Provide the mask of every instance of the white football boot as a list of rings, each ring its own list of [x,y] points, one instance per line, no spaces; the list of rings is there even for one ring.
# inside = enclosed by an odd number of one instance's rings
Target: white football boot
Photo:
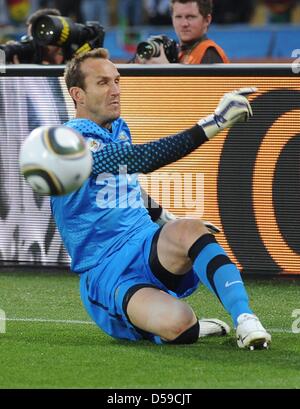
[[[245,313],[240,315],[237,319],[238,324],[236,330],[237,343],[240,348],[249,348],[250,350],[259,349],[267,349],[271,341],[271,336],[265,329],[260,322],[257,316],[252,314]]]
[[[210,318],[206,319],[200,319],[199,322],[199,338],[210,336],[224,336],[230,333],[230,327],[224,322],[218,319],[213,318]]]

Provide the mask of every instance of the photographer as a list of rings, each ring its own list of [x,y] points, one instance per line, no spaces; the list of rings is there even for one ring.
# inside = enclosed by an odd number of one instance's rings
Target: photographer
[[[64,63],[72,59],[74,55],[82,52],[86,52],[95,48],[103,47],[105,32],[104,28],[97,22],[91,21],[84,24],[76,23],[70,18],[61,15],[59,11],[55,9],[42,9],[33,14],[28,20],[28,36],[23,36],[20,42],[10,42],[0,47],[5,53],[7,63],[51,64],[55,65]]]
[[[179,46],[177,62],[185,64],[204,64],[227,63],[230,61],[221,47],[207,37],[207,32],[212,20],[213,0],[170,0],[170,4],[173,26],[179,40]],[[164,64],[172,62],[167,54],[167,44],[158,40],[159,46],[159,50],[151,54],[150,49],[152,44],[150,38],[150,47],[142,47],[138,46],[135,62],[145,64]]]
[[[56,65],[59,64],[63,64],[65,61],[63,50],[62,48],[54,45],[50,45],[42,47],[42,59],[41,64],[45,65],[52,64]],[[61,16],[60,10],[56,9],[51,9],[45,8],[47,9],[41,9],[37,11],[30,16],[27,21],[27,29],[28,35],[32,36],[32,28],[33,24],[37,21],[37,19],[43,16],[52,15],[57,16]]]
[[[64,63],[65,61],[63,50],[62,48],[54,45],[38,46],[32,38],[32,27],[38,18],[49,15],[60,16],[62,15],[58,9],[46,8],[37,11],[28,17],[26,24],[27,26],[27,35],[22,37],[21,42],[13,41],[9,41],[4,45],[2,45],[2,49],[4,49],[6,53],[7,63],[15,64],[26,63],[36,63],[44,65],[53,64],[55,65]],[[22,57],[19,55],[22,54]],[[16,54],[12,53],[16,52]]]

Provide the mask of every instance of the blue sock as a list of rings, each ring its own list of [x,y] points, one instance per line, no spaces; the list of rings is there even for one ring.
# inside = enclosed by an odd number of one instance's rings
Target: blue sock
[[[192,246],[189,251],[189,256],[193,262],[193,267],[200,280],[212,293],[216,295],[232,318],[235,326],[237,326],[237,317],[243,313],[253,313],[249,306],[248,296],[242,279],[239,271],[235,265],[230,260],[226,253],[211,234],[205,234],[198,239]]]

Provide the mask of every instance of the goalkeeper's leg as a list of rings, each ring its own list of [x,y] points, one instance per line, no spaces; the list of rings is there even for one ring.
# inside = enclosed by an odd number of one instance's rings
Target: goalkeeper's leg
[[[154,334],[153,341],[158,344],[168,343],[175,344],[190,344],[195,342],[200,338],[208,336],[222,336],[228,334],[230,330],[228,325],[224,322],[215,318],[198,320],[195,314],[189,305],[181,301],[169,294],[156,288],[146,287],[140,289],[133,293],[125,306],[127,316],[132,324],[139,329],[151,334]]]
[[[194,271],[202,282],[213,294],[217,296],[232,318],[234,325],[237,329],[237,337],[244,340],[237,343],[241,347],[262,347],[267,345],[272,340],[270,336],[260,324],[259,331],[256,323],[259,322],[250,307],[247,293],[242,278],[238,269],[215,239],[208,231],[201,221],[192,219],[181,219],[168,223],[162,228],[157,245],[157,251],[158,259],[163,268],[172,273],[178,275],[184,274],[192,267]],[[250,325],[250,320],[245,317],[252,318],[252,325]]]

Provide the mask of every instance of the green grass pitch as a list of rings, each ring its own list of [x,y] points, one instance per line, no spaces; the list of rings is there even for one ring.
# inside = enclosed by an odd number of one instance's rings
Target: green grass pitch
[[[147,342],[133,343],[115,340],[106,335],[91,323],[80,301],[77,277],[68,272],[5,270],[0,273],[0,307],[6,314],[6,333],[0,333],[1,360],[0,371],[0,388],[166,388],[177,389],[256,388],[300,388],[300,332],[300,324],[294,323],[296,331],[292,331],[292,325],[296,318],[291,316],[294,310],[300,310],[300,280],[271,278],[257,280],[245,279],[252,307],[272,334],[273,340],[270,350],[264,351],[238,350],[234,336],[234,329],[228,337],[202,339],[198,343],[188,346],[157,346]],[[231,323],[229,318],[216,299],[202,286],[188,301],[200,317],[217,317]]]

